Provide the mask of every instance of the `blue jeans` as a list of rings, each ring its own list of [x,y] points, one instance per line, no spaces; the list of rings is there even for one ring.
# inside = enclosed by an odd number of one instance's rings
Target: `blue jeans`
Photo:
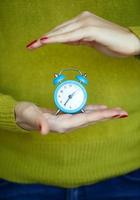
[[[130,173],[110,179],[94,184],[67,189],[68,188],[63,188],[49,185],[37,184],[20,184],[11,182],[1,179],[0,180],[0,200],[104,200],[140,200],[140,169]]]

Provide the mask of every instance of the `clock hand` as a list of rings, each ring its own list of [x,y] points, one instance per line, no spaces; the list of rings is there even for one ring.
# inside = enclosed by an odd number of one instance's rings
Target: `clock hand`
[[[70,95],[68,96],[71,96],[71,99],[74,95],[79,89],[78,89],[75,91]]]
[[[67,101],[64,103],[64,107],[70,99],[71,98],[69,94]]]
[[[78,89],[74,91],[71,95],[73,98],[73,95],[80,89]]]
[[[73,97],[70,95],[68,95],[68,99],[66,101],[64,105],[68,104],[66,103]]]
[[[73,96],[78,90],[77,88],[77,90],[72,93],[73,94],[68,95],[68,98],[64,105],[64,107],[67,103]]]

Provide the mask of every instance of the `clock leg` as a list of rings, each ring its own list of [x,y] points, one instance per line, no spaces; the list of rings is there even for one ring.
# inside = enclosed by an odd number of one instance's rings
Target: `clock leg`
[[[57,116],[60,112],[60,109],[58,109],[56,113]]]
[[[81,112],[84,113],[86,111],[83,109],[81,109]]]

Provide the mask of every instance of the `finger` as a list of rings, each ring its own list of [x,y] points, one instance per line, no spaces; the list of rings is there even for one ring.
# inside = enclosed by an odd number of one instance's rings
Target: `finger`
[[[77,39],[78,40],[70,40],[73,38],[71,38],[68,40],[67,40],[64,38],[63,37],[65,34],[65,37],[67,36],[66,33],[60,33],[61,34],[55,34],[49,35],[49,38],[47,34],[47,36],[41,36],[43,37],[37,40],[35,40],[28,44],[26,47],[31,50],[38,48],[46,44],[53,43],[58,43],[62,42],[66,44],[74,44],[79,45],[77,44],[82,44],[85,42],[82,42],[82,39],[78,39],[79,38],[81,37],[77,37]],[[67,32],[68,33],[70,32],[71,33],[71,32],[70,30],[69,32]],[[57,41],[54,40],[59,40]],[[70,35],[70,34],[67,34],[69,35]]]
[[[66,121],[65,125],[65,129],[66,127],[69,128],[73,128],[85,125],[92,122],[92,123],[96,123],[98,121],[105,119],[109,119],[113,117],[114,116],[118,115],[122,116],[120,115],[126,115],[127,117],[128,113],[126,111],[120,110],[113,108],[115,109],[106,109],[94,112],[89,113],[85,113],[73,115],[70,119]]]
[[[121,53],[120,50],[120,37],[122,41],[123,40],[127,47],[127,45],[126,34],[123,34],[119,33],[115,30],[109,29],[106,27],[86,26],[88,27],[86,27],[82,28],[86,30],[85,38],[84,36],[78,45],[79,44],[87,45],[93,47],[94,47],[98,50],[106,54],[111,56],[124,57],[128,55],[125,51],[123,47]],[[69,44],[74,41],[67,41],[64,43],[69,43]],[[103,33],[105,34],[102,34]]]
[[[57,26],[50,31],[49,30],[48,34],[58,30],[72,24],[78,21],[79,17],[80,16],[76,17],[61,24]],[[46,34],[45,33],[45,35],[46,35]]]
[[[87,34],[85,33],[87,32],[83,31],[83,27],[82,29],[77,29],[73,31],[71,31],[67,33],[59,34],[56,35],[51,37],[52,36],[48,37],[44,37],[42,40],[38,39],[40,40],[36,40],[32,42],[26,46],[29,49],[35,49],[40,47],[45,44],[54,43],[64,43],[74,41],[80,40]]]
[[[70,30],[72,28],[73,30],[73,28],[72,24],[78,20],[79,16],[74,18],[73,19],[63,23],[60,25],[56,27],[50,31],[46,34],[45,34],[40,38],[29,43],[29,45],[28,43],[26,47],[29,49],[33,49],[41,47],[43,45],[40,41],[40,39],[46,37],[44,38],[48,38],[47,35],[52,33],[53,32],[54,32],[60,29],[61,27],[61,29],[66,26],[68,25],[72,25],[71,26]]]
[[[79,45],[83,44],[82,40],[76,40],[78,41],[70,42],[64,42],[64,44],[71,45]]]
[[[22,114],[22,120],[21,124],[23,127],[24,128],[28,130],[40,130],[42,134],[48,133],[49,131],[49,127],[47,121],[43,116],[42,112],[41,111],[38,106],[32,103],[25,103],[27,102],[23,103],[22,104],[23,109]]]
[[[115,108],[111,109],[107,109],[101,110],[94,112],[90,112],[92,113],[87,114],[88,122],[101,121],[99,120],[109,119],[116,116],[126,116],[124,115],[128,116],[128,113],[125,111],[119,108]]]
[[[104,117],[98,121],[106,121],[110,119],[117,119],[123,117],[127,117],[128,115],[128,113],[124,111],[123,110],[122,108],[118,107],[112,109],[115,111],[118,111],[118,114],[114,114],[110,117]],[[92,121],[87,124],[92,124],[93,122]],[[101,109],[104,110],[106,109]],[[91,112],[92,112],[92,111],[91,110]],[[93,110],[93,112],[94,112],[94,111]]]
[[[127,117],[128,115],[128,113],[123,111],[123,109],[119,107],[114,108],[115,111],[119,111],[119,113],[117,114],[113,114],[113,116],[109,117],[105,118],[107,117],[103,117],[102,119],[99,120],[102,121],[106,121],[110,119],[117,119],[123,117]],[[103,110],[107,109],[106,110],[108,109],[105,105],[101,105],[101,107],[99,106],[100,107],[98,110],[98,104],[97,106],[97,110],[92,109],[92,104],[91,106],[91,110],[86,112],[86,113],[90,113],[96,111]],[[89,121],[91,122],[87,122],[89,123],[81,126],[82,127],[84,127],[91,124],[96,123],[92,121]]]
[[[70,20],[67,21],[59,25],[52,30],[58,30],[58,29],[70,24],[74,23],[82,19],[88,15],[89,15],[89,13],[88,11],[85,11],[81,13],[75,17]],[[93,14],[92,15],[93,15],[99,18],[99,17]],[[91,16],[91,12],[90,14]]]
[[[85,108],[86,111],[95,111],[93,110],[97,111],[95,110],[101,110],[106,109],[109,107],[105,105],[96,105],[90,104],[92,105],[87,105]],[[118,107],[114,108],[117,110],[124,110],[122,108]]]
[[[66,33],[77,29],[80,28],[81,24],[80,22],[75,22],[77,23],[72,23],[64,26],[56,30],[50,32],[45,35],[45,38],[47,35],[47,37],[51,37],[56,35]],[[44,37],[43,35],[40,40],[42,40]]]
[[[87,12],[83,12],[83,13],[73,18],[72,19],[65,22],[57,26],[50,31],[42,37],[46,37],[46,35],[48,35],[56,31],[60,31],[58,30],[62,29],[60,30],[64,29],[69,26],[69,28],[72,27],[73,29],[73,24],[75,23],[76,24],[80,24],[78,26],[82,23],[77,23],[82,20],[81,19],[81,18],[86,15],[87,15]]]
[[[27,122],[33,126],[35,128],[39,130],[40,130],[41,134],[47,134],[49,131],[49,126],[46,119],[44,117],[41,111],[38,106],[34,105],[29,108],[28,109],[28,116],[25,118],[27,118]]]
[[[87,105],[84,110],[87,112],[89,111],[93,111],[105,109],[109,108],[105,105],[94,105],[90,104],[92,105]]]
[[[41,47],[43,44],[43,42],[42,44],[40,40],[35,40],[33,41],[26,46],[27,48],[31,50]]]
[[[73,23],[66,25],[61,28],[60,28],[57,30],[52,31],[48,33],[47,34],[47,35],[42,36],[39,40],[38,44],[37,44],[31,47],[37,48],[43,45],[40,44],[46,44],[46,40],[47,42],[48,38],[53,37],[57,35],[67,33],[75,30],[79,28],[80,28],[80,23],[76,22],[78,23]],[[81,43],[80,41],[79,43]]]
[[[52,36],[49,37],[43,40],[41,40],[42,45],[43,44],[50,43],[63,43],[76,41],[81,40],[87,36],[88,36],[88,34],[87,27],[81,27],[83,28],[76,29],[72,31],[60,34],[59,34]]]
[[[47,135],[45,134],[49,133],[49,126],[46,119],[45,118],[41,116],[41,117],[38,118],[37,121],[38,126],[39,130],[42,135]]]

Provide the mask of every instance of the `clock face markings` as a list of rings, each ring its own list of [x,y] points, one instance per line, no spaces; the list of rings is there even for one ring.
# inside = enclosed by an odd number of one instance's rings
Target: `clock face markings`
[[[67,84],[62,85],[62,87],[58,90],[57,94],[58,100],[58,102],[62,108],[69,110],[74,110],[78,108],[79,108],[83,101],[84,97],[84,93],[82,89],[79,85],[75,84],[65,83]]]

